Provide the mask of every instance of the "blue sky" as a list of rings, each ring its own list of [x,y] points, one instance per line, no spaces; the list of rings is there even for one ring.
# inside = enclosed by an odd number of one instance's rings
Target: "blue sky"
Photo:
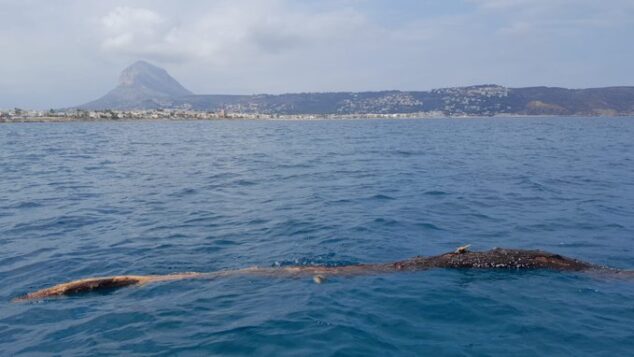
[[[576,88],[634,84],[634,0],[376,0],[199,0],[179,1],[157,0],[120,1],[114,0],[0,0],[0,107],[48,108],[76,105],[96,98],[115,86],[119,72],[127,65],[139,59],[147,60],[165,68],[186,87],[197,93],[271,93],[321,91],[351,91],[392,89],[423,90],[440,87],[493,83],[514,87],[544,85]]]

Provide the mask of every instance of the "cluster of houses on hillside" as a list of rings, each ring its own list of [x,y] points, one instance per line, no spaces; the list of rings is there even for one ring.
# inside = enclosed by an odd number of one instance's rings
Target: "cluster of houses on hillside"
[[[140,120],[207,120],[230,119],[262,119],[295,120],[342,119],[369,118],[385,119],[396,118],[442,117],[442,112],[401,113],[391,114],[378,113],[374,114],[296,114],[292,115],[226,112],[222,110],[215,112],[198,111],[186,109],[163,109],[122,111],[118,110],[52,110],[46,111],[16,109],[0,111],[0,122],[55,122],[80,121]]]
[[[8,111],[0,111],[0,122],[43,122],[48,121],[52,122],[59,121],[89,121],[112,120],[131,120],[154,119],[179,119],[184,120],[203,119],[220,119],[226,116],[224,112],[203,112],[184,110],[132,110],[128,111],[108,110],[81,110],[77,109],[40,111],[36,110],[24,110],[16,108]]]

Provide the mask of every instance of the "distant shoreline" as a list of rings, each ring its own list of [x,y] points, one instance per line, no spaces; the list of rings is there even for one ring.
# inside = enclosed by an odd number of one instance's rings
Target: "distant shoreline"
[[[260,114],[244,114],[232,113],[224,116],[217,116],[200,118],[193,115],[176,117],[168,116],[150,116],[111,118],[75,117],[49,116],[0,118],[0,124],[35,123],[70,123],[131,122],[166,121],[233,121],[237,120],[244,121],[308,121],[363,120],[383,120],[406,119],[412,120],[435,119],[466,119],[501,118],[618,118],[634,117],[634,114],[628,115],[545,115],[505,114],[498,114],[490,116],[480,115],[447,115],[423,113],[374,114],[347,114],[343,115],[329,114],[274,115]]]
[[[348,115],[281,115],[272,117],[249,115],[242,116],[238,115],[222,117],[207,118],[185,117],[174,118],[170,117],[153,117],[147,116],[143,117],[114,119],[112,118],[101,118],[79,117],[74,118],[62,117],[42,117],[0,118],[0,124],[25,123],[61,123],[82,122],[86,123],[113,122],[136,122],[159,121],[179,122],[194,121],[330,121],[353,120],[415,120],[438,119],[481,119],[488,118],[492,119],[499,118],[527,119],[536,118],[619,118],[634,117],[634,114],[630,115],[612,115],[608,116],[592,115],[530,115],[508,114],[500,114],[492,116],[472,115],[420,115],[418,112],[413,114],[370,114]]]

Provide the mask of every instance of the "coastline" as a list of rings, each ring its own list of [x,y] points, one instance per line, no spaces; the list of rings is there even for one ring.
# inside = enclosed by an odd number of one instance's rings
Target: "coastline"
[[[203,117],[198,117],[194,115],[177,117],[169,116],[153,116],[149,115],[143,116],[115,118],[95,118],[86,116],[74,117],[57,116],[53,117],[45,116],[32,116],[13,118],[0,118],[0,124],[35,123],[56,123],[85,122],[89,123],[110,122],[167,121],[175,122],[196,121],[232,121],[236,120],[245,121],[326,121],[353,120],[415,120],[438,119],[482,119],[486,118],[493,119],[497,118],[516,119],[555,118],[624,118],[634,116],[634,114],[608,115],[538,115],[516,114],[498,114],[490,116],[476,115],[441,115],[425,113],[399,113],[395,114],[357,114],[335,115],[277,115],[255,114],[231,114],[223,116]]]

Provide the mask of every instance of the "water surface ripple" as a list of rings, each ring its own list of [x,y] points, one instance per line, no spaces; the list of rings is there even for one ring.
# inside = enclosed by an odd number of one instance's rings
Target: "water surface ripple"
[[[537,272],[442,271],[331,279],[319,286],[307,279],[291,280],[246,277],[214,281],[181,281],[37,303],[9,304],[11,297],[56,283],[89,276],[132,273],[150,274],[296,264],[338,264],[391,261],[417,255],[437,254],[470,242],[475,250],[500,246],[543,249],[617,267],[634,269],[634,118],[497,118],[460,120],[328,121],[306,122],[262,121],[69,123],[0,125],[0,355],[127,355],[425,355],[628,355],[634,347],[634,281],[602,280],[580,275]]]

